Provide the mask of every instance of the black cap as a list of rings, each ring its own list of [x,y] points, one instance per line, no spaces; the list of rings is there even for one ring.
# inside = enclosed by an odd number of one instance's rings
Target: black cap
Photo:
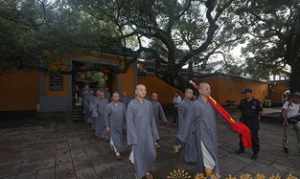
[[[252,89],[248,88],[246,88],[242,90],[242,94],[251,93],[252,93]]]

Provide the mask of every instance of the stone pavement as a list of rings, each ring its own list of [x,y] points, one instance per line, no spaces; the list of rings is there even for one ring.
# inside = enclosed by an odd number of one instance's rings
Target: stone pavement
[[[120,161],[115,160],[107,143],[98,140],[93,136],[93,132],[89,130],[86,124],[82,122],[74,122],[70,120],[68,115],[61,113],[48,114],[28,116],[19,116],[20,120],[6,119],[0,118],[0,179],[7,179],[93,179],[133,179],[133,169],[127,160],[128,152],[123,153],[124,159]],[[218,125],[219,147],[219,155],[221,170],[224,175],[228,174],[237,175],[243,173],[255,173],[260,172],[266,175],[277,174],[284,176],[291,173],[295,176],[300,176],[300,156],[296,149],[296,143],[294,131],[290,131],[290,152],[288,155],[283,153],[281,149],[281,129],[279,123],[262,123],[260,132],[261,140],[261,152],[257,161],[249,160],[251,152],[238,156],[234,154],[234,150],[236,150],[238,145],[238,139],[236,135],[231,132],[223,122],[219,120]],[[157,179],[165,179],[169,172],[175,168],[184,168],[193,173],[193,167],[183,163],[181,157],[172,153],[172,147],[175,142],[174,136],[176,131],[172,128],[166,127],[160,127],[161,141],[161,147],[155,167],[155,175]]]

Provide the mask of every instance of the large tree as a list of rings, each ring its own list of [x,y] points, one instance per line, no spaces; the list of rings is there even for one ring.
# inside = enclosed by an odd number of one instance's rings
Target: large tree
[[[96,20],[105,21],[109,21],[117,26],[119,30],[119,36],[126,44],[126,39],[134,37],[139,45],[138,51],[145,51],[154,55],[159,64],[167,64],[163,74],[169,82],[173,83],[174,79],[178,78],[178,73],[184,65],[203,64],[204,67],[211,55],[217,53],[221,53],[219,50],[222,46],[243,40],[241,33],[237,34],[230,33],[235,26],[231,21],[233,14],[227,10],[231,5],[234,0],[225,0],[221,1],[213,0],[202,1],[196,0],[185,0],[181,1],[177,0],[118,0],[111,1],[107,0],[73,0],[69,2],[79,11],[83,11]],[[148,44],[143,43],[143,38],[148,38]]]
[[[300,2],[297,0],[288,0],[284,1],[280,0],[262,0],[258,1],[254,0],[249,0],[245,1],[241,1],[233,5],[233,11],[239,16],[237,21],[241,26],[248,27],[247,36],[248,39],[246,47],[243,49],[243,53],[246,57],[246,62],[248,66],[247,70],[255,77],[264,77],[266,78],[273,74],[279,74],[285,71],[288,65],[291,69],[290,78],[290,88],[295,91],[300,91],[300,11]]]
[[[299,2],[295,0],[263,0],[259,1],[251,0],[160,0],[60,0],[54,1],[40,0],[8,1],[0,0],[0,46],[1,58],[0,67],[13,66],[21,67],[30,64],[39,64],[50,54],[62,54],[71,51],[85,50],[90,51],[116,47],[114,46],[132,47],[144,57],[150,57],[156,60],[155,64],[160,67],[159,73],[161,77],[174,84],[181,77],[180,72],[183,66],[188,64],[191,72],[193,67],[204,71],[209,69],[208,61],[217,55],[224,60],[223,72],[238,74],[250,73],[253,78],[268,78],[271,73],[282,72],[287,63],[291,68],[291,87],[296,90],[300,88],[297,84],[300,74],[299,55],[300,23]],[[242,52],[246,59],[246,66],[238,63],[232,64],[233,61],[229,53],[232,47],[243,43],[247,45]]]

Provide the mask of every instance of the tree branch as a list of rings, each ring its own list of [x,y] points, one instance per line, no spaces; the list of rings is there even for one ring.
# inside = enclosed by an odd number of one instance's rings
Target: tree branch
[[[201,46],[187,54],[188,55],[185,55],[178,65],[178,68],[180,68],[185,65],[188,60],[194,56],[200,53],[206,49],[210,44],[213,39],[214,34],[218,27],[216,23],[216,19],[212,18],[212,16],[211,14],[214,9],[216,5],[214,0],[210,1],[211,0],[208,0],[205,4],[207,8],[206,15],[207,21],[208,19],[209,27],[207,32],[207,36],[206,40]]]

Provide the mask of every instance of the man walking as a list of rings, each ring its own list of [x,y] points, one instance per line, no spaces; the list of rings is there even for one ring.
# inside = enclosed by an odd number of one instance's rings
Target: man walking
[[[193,138],[195,148],[196,152],[196,167],[197,173],[195,178],[201,178],[201,174],[204,173],[206,177],[220,177],[218,160],[217,155],[217,146],[216,117],[216,113],[211,105],[208,100],[211,94],[211,89],[209,84],[205,82],[202,82],[198,84],[200,85],[192,84],[197,88],[200,95],[192,104],[192,111],[187,114],[187,120],[190,120],[189,126],[186,128],[190,131]]]
[[[258,136],[259,126],[260,117],[262,110],[262,106],[260,101],[254,98],[253,94],[251,89],[247,88],[245,89],[241,92],[245,95],[245,98],[241,100],[240,105],[239,103],[239,108],[241,112],[241,116],[240,121],[243,123],[250,129],[251,133],[252,142],[253,148],[252,146],[253,153],[251,157],[251,159],[256,160],[258,156],[259,148],[259,134]],[[244,153],[245,150],[242,144],[241,137],[240,138],[240,145],[239,149],[236,154],[239,154]]]
[[[127,141],[129,146],[131,146],[131,153],[129,159],[134,164],[136,173],[136,177],[140,179],[145,176],[149,179],[154,179],[150,172],[151,171],[156,158],[155,142],[159,140],[159,135],[157,129],[156,122],[155,118],[153,114],[153,108],[151,102],[145,99],[146,93],[146,87],[141,84],[137,85],[135,90],[136,98],[131,101],[128,106],[126,114],[127,128]]]
[[[95,109],[93,109],[97,111],[97,116],[95,122],[95,135],[101,139],[106,139],[105,136],[105,120],[104,116],[107,103],[108,105],[108,101],[105,97],[104,91],[100,90],[97,90],[97,98],[95,104]]]
[[[105,111],[105,115],[106,129],[109,134],[110,132],[110,144],[118,160],[119,158],[120,160],[120,149],[122,148],[123,144],[123,129],[125,129],[125,106],[124,104],[120,102],[120,97],[119,93],[115,92],[112,96],[112,102],[108,104]]]
[[[153,108],[154,116],[156,120],[156,124],[159,125],[160,121],[161,122],[167,123],[168,122],[164,111],[162,107],[162,106],[158,100],[158,94],[154,92],[154,93],[151,94],[151,100]]]
[[[297,141],[297,145],[299,153],[300,151],[300,93],[298,92],[295,93],[290,95],[287,101],[284,104],[282,108],[283,124],[283,133],[284,131],[283,140],[283,149],[285,153],[288,153],[288,130],[289,124],[293,124],[293,127],[296,133]]]
[[[184,156],[184,161],[188,163],[192,163],[196,162],[197,157],[196,148],[194,143],[195,139],[195,135],[192,134],[191,128],[192,122],[192,118],[188,118],[188,115],[192,113],[193,111],[192,112],[193,106],[192,108],[193,102],[192,100],[193,96],[193,90],[191,89],[186,89],[185,92],[185,96],[183,100],[178,106],[178,127],[176,135],[177,142],[177,146],[175,146],[175,152],[179,152],[179,148],[180,150],[183,146]]]

